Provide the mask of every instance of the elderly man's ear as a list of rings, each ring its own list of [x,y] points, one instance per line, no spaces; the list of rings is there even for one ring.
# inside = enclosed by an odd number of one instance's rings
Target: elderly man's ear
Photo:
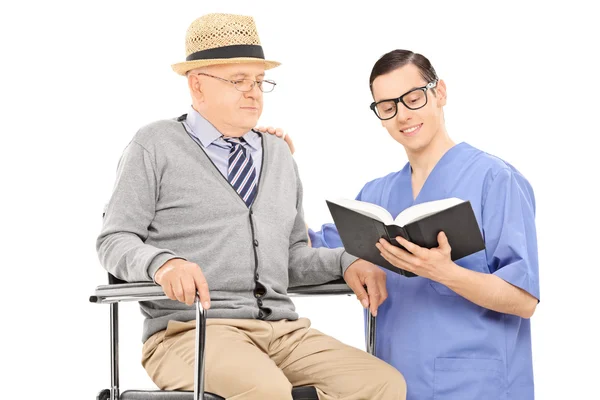
[[[201,83],[199,78],[198,75],[194,74],[190,74],[188,77],[188,86],[190,90],[190,92],[196,101],[197,100],[202,100],[203,96]]]

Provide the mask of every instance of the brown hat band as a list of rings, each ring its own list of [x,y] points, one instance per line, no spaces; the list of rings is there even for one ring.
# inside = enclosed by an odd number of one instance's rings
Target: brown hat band
[[[264,53],[261,45],[232,45],[203,50],[192,53],[186,57],[186,61],[233,58],[244,57],[264,59]]]

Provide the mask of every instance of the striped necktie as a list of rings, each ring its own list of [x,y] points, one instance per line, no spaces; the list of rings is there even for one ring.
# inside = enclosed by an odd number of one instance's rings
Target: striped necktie
[[[257,192],[257,174],[250,154],[247,154],[242,142],[244,142],[244,138],[224,138],[225,141],[231,145],[228,162],[228,179],[230,183],[249,208],[251,206]]]

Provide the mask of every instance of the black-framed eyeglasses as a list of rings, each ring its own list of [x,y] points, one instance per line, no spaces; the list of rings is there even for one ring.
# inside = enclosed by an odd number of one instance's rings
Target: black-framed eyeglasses
[[[416,88],[395,99],[387,99],[372,103],[370,107],[378,118],[381,120],[388,120],[396,116],[398,109],[398,103],[401,103],[410,110],[416,110],[425,106],[428,102],[427,91],[437,86],[437,80],[435,80],[422,87]]]
[[[274,81],[269,80],[265,80],[257,81],[249,79],[229,80],[208,74],[204,73],[197,73],[198,75],[202,75],[218,79],[225,82],[232,83],[237,90],[241,92],[247,92],[251,91],[256,84],[263,93],[267,93],[273,91],[276,85]]]

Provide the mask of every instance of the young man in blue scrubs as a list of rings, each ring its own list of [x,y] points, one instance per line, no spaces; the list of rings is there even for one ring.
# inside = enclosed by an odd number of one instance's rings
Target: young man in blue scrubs
[[[409,161],[401,170],[367,183],[359,193],[357,199],[377,204],[387,209],[394,217],[408,207],[419,203],[451,197],[470,200],[485,240],[486,249],[452,263],[450,256],[450,245],[442,232],[438,236],[439,247],[432,249],[421,248],[398,237],[398,240],[410,253],[383,241],[377,245],[383,256],[395,266],[415,273],[420,277],[408,278],[386,270],[388,298],[378,309],[376,354],[403,373],[408,387],[408,400],[529,400],[534,398],[530,321],[540,297],[535,217],[535,200],[531,185],[512,165],[465,143],[454,143],[446,131],[443,109],[446,103],[446,85],[438,76],[427,58],[409,51],[395,50],[381,57],[373,67],[370,82],[374,101],[371,108],[392,137],[404,147]],[[334,224],[326,224],[317,232],[309,230],[312,246],[333,248],[343,246]]]

